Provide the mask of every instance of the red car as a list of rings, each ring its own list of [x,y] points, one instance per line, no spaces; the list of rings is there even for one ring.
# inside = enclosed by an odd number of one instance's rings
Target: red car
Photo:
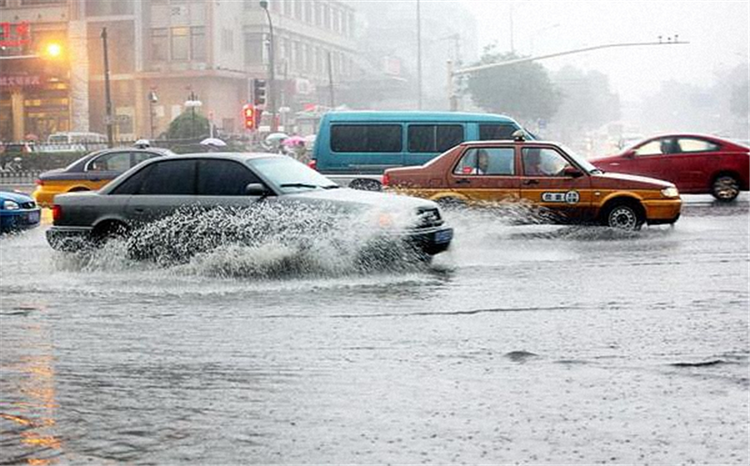
[[[741,191],[747,191],[749,187],[749,171],[750,149],[742,145],[726,140],[710,136],[691,134],[670,134],[647,139],[625,150],[621,154],[590,160],[594,165],[606,171],[647,176],[673,182],[682,193],[710,193],[719,201],[733,201]]]

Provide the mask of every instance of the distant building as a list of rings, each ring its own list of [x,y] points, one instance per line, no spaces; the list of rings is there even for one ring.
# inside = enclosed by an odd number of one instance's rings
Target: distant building
[[[230,133],[242,132],[241,109],[251,98],[252,80],[267,78],[269,30],[266,16],[257,0],[0,0],[0,140],[16,140],[31,134],[43,138],[55,131],[85,131],[106,132],[103,54],[101,30],[107,27],[112,101],[114,105],[116,139],[132,140],[162,133],[172,119],[184,111],[189,95],[194,92],[201,104],[201,112],[210,117],[218,128]],[[328,103],[328,62],[335,83],[352,74],[354,47],[354,11],[348,2],[336,0],[269,0],[269,10],[274,28],[276,51],[277,106],[283,110],[282,118],[312,104]],[[64,52],[54,60],[39,53],[49,42],[59,44]]]
[[[406,1],[402,2],[364,2],[356,4],[360,22],[357,39],[361,76],[357,80],[358,86],[355,94],[371,100],[360,104],[379,108],[416,110],[417,99],[417,2]],[[472,63],[478,59],[477,21],[461,2],[455,1],[428,2],[423,0],[420,5],[421,27],[422,83],[423,109],[448,109],[447,85],[447,61],[451,60],[456,65]]]

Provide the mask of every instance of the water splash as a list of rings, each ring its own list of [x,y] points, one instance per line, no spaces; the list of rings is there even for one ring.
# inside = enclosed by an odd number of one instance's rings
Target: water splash
[[[395,233],[406,224],[405,216],[398,212],[389,228],[381,228],[377,223],[378,213],[369,210],[353,214],[332,205],[269,204],[246,208],[219,207],[208,209],[183,207],[171,215],[146,225],[122,239],[111,240],[101,247],[85,249],[61,260],[63,268],[86,271],[113,271],[167,269],[176,273],[205,276],[270,278],[312,276],[334,276],[382,271],[413,271],[424,267],[424,259]]]

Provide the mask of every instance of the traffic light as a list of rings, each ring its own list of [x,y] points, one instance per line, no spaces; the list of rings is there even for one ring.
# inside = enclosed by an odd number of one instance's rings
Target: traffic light
[[[255,107],[249,104],[243,105],[243,115],[244,125],[245,129],[250,130],[255,130],[257,127],[256,114]]]
[[[266,106],[266,80],[262,79],[253,79],[253,92],[254,102],[255,106]]]

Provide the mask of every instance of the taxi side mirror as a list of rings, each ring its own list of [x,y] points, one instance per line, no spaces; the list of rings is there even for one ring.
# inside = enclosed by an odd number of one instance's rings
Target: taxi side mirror
[[[583,176],[583,173],[578,169],[574,167],[566,167],[563,171],[563,176],[567,177],[576,178]]]

